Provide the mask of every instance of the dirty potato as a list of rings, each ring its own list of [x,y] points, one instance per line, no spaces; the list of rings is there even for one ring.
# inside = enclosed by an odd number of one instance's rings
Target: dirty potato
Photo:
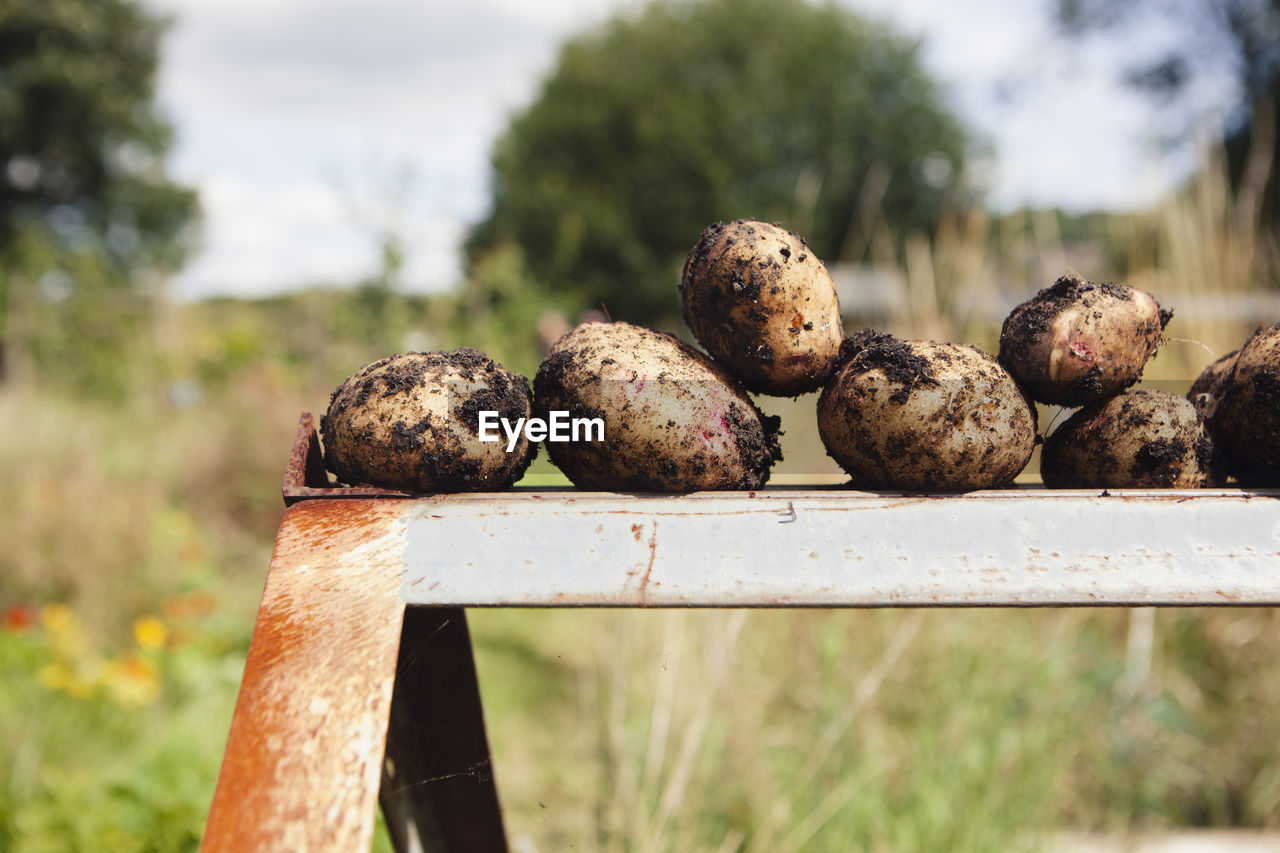
[[[1017,384],[992,356],[966,345],[903,340],[868,330],[848,338],[842,348],[841,363],[818,399],[818,421],[821,438],[828,452],[849,475],[855,487],[874,490],[959,491],[999,487],[1010,483],[1027,464],[1035,444],[1037,415]]]
[[[480,351],[464,348],[449,352],[410,353],[392,356],[364,367],[335,390],[321,425],[327,467],[343,482],[415,492],[444,492],[506,489],[522,476],[536,452],[536,445],[522,438],[508,453],[506,441],[481,442],[479,435],[480,412],[491,411],[512,422],[530,417],[532,402],[528,380],[499,366]]]
[[[1046,440],[1041,455],[1041,474],[1046,485],[1055,488],[1197,488],[1220,481],[1211,438],[1190,400],[1164,391],[1140,389],[1132,390],[1082,408],[1063,423]]]
[[[1164,327],[1172,315],[1172,311],[1162,310],[1150,294],[1117,283],[1097,284],[1070,273],[1014,309],[1002,326],[999,360],[1038,402],[1074,407],[1104,399],[1136,383],[1147,360],[1156,353]]]
[[[706,229],[685,263],[680,288],[683,317],[703,347],[751,391],[789,397],[815,390],[823,384],[835,364],[843,333],[834,284],[823,263],[810,251],[802,237],[777,225],[751,220],[738,220],[728,224],[718,223]]]
[[[1211,416],[1210,427],[1228,461],[1230,469],[1243,486],[1280,487],[1280,323],[1256,332],[1236,355],[1233,369],[1223,385],[1215,412]]]
[[[1188,397],[1202,418],[1208,422],[1213,418],[1223,393],[1230,382],[1239,350],[1236,350],[1218,359],[1207,367],[1194,382],[1189,392]]]
[[[673,492],[757,488],[767,480],[773,462],[780,457],[777,417],[764,417],[743,390],[719,365],[671,335],[620,322],[581,324],[554,344],[534,379],[535,411],[545,419],[557,410],[568,413],[568,419],[602,419],[604,440],[587,440],[586,430],[580,440],[546,443],[552,460],[578,487],[597,490]]]

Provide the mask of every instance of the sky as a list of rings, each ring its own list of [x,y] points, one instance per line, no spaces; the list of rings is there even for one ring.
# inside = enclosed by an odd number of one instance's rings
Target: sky
[[[158,101],[177,130],[170,163],[174,177],[199,189],[204,213],[200,249],[172,284],[173,295],[186,300],[218,294],[252,297],[303,287],[354,282],[377,271],[381,235],[394,228],[406,242],[405,287],[419,292],[447,289],[461,278],[460,240],[487,211],[490,148],[513,114],[531,103],[565,39],[638,6],[636,0],[478,0],[449,4],[432,0],[144,0],[150,8],[174,19],[162,49]],[[1153,201],[1189,169],[1189,157],[1157,154],[1153,135],[1160,125],[1150,103],[1120,84],[1116,43],[1065,44],[1053,39],[1044,0],[840,0],[851,9],[886,20],[901,33],[922,39],[924,64],[944,85],[952,106],[989,145],[992,156],[983,173],[988,202],[998,210],[1029,204],[1085,209],[1133,209]],[[1152,29],[1122,51],[1131,56],[1158,49],[1163,34]]]

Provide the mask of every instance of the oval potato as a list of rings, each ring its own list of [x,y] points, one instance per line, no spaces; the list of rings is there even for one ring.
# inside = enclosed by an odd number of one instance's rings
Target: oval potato
[[[1234,368],[1222,389],[1217,407],[1210,421],[1210,427],[1228,460],[1231,471],[1243,486],[1280,487],[1280,323],[1256,332],[1241,349],[1235,359]]]
[[[706,229],[685,262],[680,287],[683,317],[703,347],[750,391],[789,397],[820,388],[834,367],[843,335],[835,287],[829,273],[800,236],[777,225],[751,220],[738,220],[728,224],[718,223]]]
[[[1029,461],[1036,439],[1036,412],[1015,382],[993,357],[967,345],[902,340],[867,330],[845,341],[842,361],[818,401],[818,421],[821,438],[828,452],[850,476],[854,487],[877,490],[956,491],[1001,487],[1011,482]]]
[[[1043,483],[1053,488],[1196,488],[1219,482],[1212,440],[1193,404],[1185,398],[1164,391],[1141,389],[1128,391],[1081,409],[1060,425],[1045,441],[1040,460]]]
[[[777,417],[764,417],[737,383],[718,364],[671,335],[621,322],[582,324],[563,337],[550,350],[534,379],[535,410],[545,419],[553,410],[568,411],[571,418],[602,418],[604,423],[604,441],[547,442],[550,458],[577,487],[597,490],[676,492],[719,489],[753,489],[765,484],[774,461],[780,458]]]
[[[326,465],[342,482],[415,492],[485,491],[509,488],[525,472],[537,449],[522,436],[511,453],[506,452],[506,441],[482,442],[478,438],[479,411],[492,410],[513,423],[532,414],[532,398],[527,378],[504,369],[477,349],[462,348],[449,353],[439,352],[398,354],[366,366],[336,388],[321,423]]]
[[[1052,287],[1040,291],[1036,296],[1016,307],[1003,324],[998,358],[1036,401],[1074,407],[1104,399],[1136,383],[1147,360],[1156,353],[1164,327],[1173,313],[1162,309],[1150,294],[1120,284],[1093,284],[1073,274],[1060,277]]]

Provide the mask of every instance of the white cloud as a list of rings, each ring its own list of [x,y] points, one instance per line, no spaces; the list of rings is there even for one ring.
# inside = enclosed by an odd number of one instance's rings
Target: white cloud
[[[370,262],[369,245],[354,232],[335,191],[319,183],[300,183],[271,186],[252,184],[235,175],[213,175],[201,182],[207,244],[218,250],[204,252],[177,277],[176,295],[186,299],[221,293],[250,296],[281,289],[349,281],[365,272]]]
[[[599,22],[613,11],[640,8],[642,0],[481,0],[450,5],[412,0],[150,0],[153,6],[176,16],[162,66],[160,99],[178,126],[175,174],[200,188],[206,213],[205,249],[180,278],[179,291],[189,296],[217,292],[254,293],[324,281],[352,281],[375,271],[380,215],[367,214],[390,200],[408,246],[406,278],[414,288],[445,288],[460,275],[458,248],[469,224],[481,218],[488,200],[488,151],[514,111],[530,101],[564,38]],[[847,0],[851,5],[897,21],[903,31],[925,37],[923,59],[945,84],[958,108],[995,144],[993,202],[1004,207],[1028,201],[1086,206],[1145,200],[1167,183],[1168,169],[1149,169],[1143,136],[1151,121],[1134,99],[1116,94],[1114,59],[1065,53],[1048,38],[1046,0],[963,3],[928,0]],[[404,166],[416,177],[401,195],[387,189],[385,177]]]

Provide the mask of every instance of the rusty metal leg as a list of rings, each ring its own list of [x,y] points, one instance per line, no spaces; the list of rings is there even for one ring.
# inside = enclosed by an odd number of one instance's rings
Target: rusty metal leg
[[[403,504],[395,501],[337,501],[306,501],[290,508],[282,521],[255,626],[238,701],[202,845],[204,853],[298,850],[336,852],[369,849],[402,617],[406,609],[399,593],[404,547]]]
[[[486,736],[478,686],[464,610],[457,608],[408,607],[405,611],[388,733],[380,799],[392,839],[400,853],[447,851],[507,851],[507,847]]]

